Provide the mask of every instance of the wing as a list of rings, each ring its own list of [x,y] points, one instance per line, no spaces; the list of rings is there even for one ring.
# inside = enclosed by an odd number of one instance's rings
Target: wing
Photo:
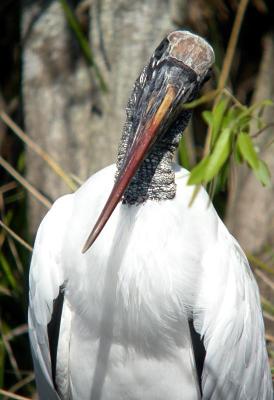
[[[41,399],[54,400],[60,399],[55,389],[57,381],[61,389],[59,393],[68,390],[68,371],[69,341],[71,314],[67,303],[64,299],[64,286],[67,279],[62,262],[62,247],[65,233],[67,229],[72,207],[72,198],[70,194],[57,200],[42,222],[39,228],[36,239],[31,263],[29,281],[29,334],[36,378],[38,392]],[[55,374],[58,368],[59,375]],[[58,340],[61,335],[63,340]]]
[[[223,399],[230,400],[245,399],[272,400],[272,386],[264,335],[264,326],[261,309],[258,288],[244,253],[234,238],[229,233],[220,221],[218,231],[218,241],[206,253],[202,261],[201,287],[198,300],[194,314],[194,326],[203,338],[206,351],[202,376],[202,387],[203,399],[218,400]]]

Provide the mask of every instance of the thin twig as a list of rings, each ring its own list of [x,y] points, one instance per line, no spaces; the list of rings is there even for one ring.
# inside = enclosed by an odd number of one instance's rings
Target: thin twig
[[[226,52],[224,59],[223,66],[220,75],[218,85],[218,89],[222,89],[225,87],[230,71],[238,39],[239,34],[241,27],[243,18],[248,4],[248,0],[241,0],[239,5],[237,11],[234,23],[232,29]]]
[[[0,390],[0,394],[1,394],[9,398],[17,400],[30,400],[32,399],[19,395],[15,394],[11,392],[1,389]]]
[[[3,194],[7,192],[16,188],[17,187],[17,183],[12,181],[13,182],[9,182],[5,184],[0,187],[0,193]]]
[[[274,275],[274,269],[273,269],[268,265],[262,261],[257,257],[254,256],[254,255],[247,253],[247,257],[250,263],[255,265],[261,269],[273,275]]]
[[[9,341],[13,339],[18,336],[20,336],[28,332],[28,326],[27,324],[23,324],[11,330],[6,334],[3,335],[6,340]]]
[[[20,389],[31,382],[35,379],[35,376],[33,372],[26,377],[18,382],[16,384],[9,388],[9,391],[13,393]]]
[[[216,98],[216,96],[220,94],[221,91],[219,89],[215,89],[205,94],[197,99],[187,103],[183,103],[181,107],[183,108],[181,109],[192,109],[202,104],[207,103],[211,101]]]
[[[11,296],[11,291],[5,287],[1,285],[0,286],[0,294],[6,295],[7,296]]]
[[[274,322],[274,316],[273,316],[265,311],[263,313],[264,318],[265,318],[271,321],[272,322]]]
[[[251,138],[255,138],[259,136],[262,133],[269,128],[274,126],[274,122],[272,122],[265,125],[265,126],[253,134],[250,135]]]
[[[28,250],[31,252],[32,252],[33,248],[23,239],[18,235],[11,229],[0,219],[0,226],[11,236],[19,243],[23,246]]]
[[[22,377],[22,376],[19,369],[17,361],[15,357],[11,346],[9,342],[9,341],[6,340],[4,335],[2,335],[2,338],[4,346],[6,350],[6,352],[9,358],[10,363],[13,369],[15,375],[18,380],[23,378]]]
[[[39,201],[46,207],[49,208],[52,206],[51,202],[44,196],[32,185],[24,178],[1,156],[0,157],[0,164],[9,174],[13,176],[15,180],[16,180],[27,190]]]
[[[244,104],[243,104],[233,95],[229,89],[225,88],[224,89],[223,87],[222,92],[230,98],[240,109],[244,111],[245,109],[246,111],[246,108]],[[221,91],[220,92],[221,94]]]
[[[269,142],[265,144],[263,150],[265,150],[269,148],[274,142],[274,138],[272,138]]]
[[[0,117],[19,138],[30,148],[45,161],[54,172],[57,175],[64,181],[71,190],[75,191],[77,188],[73,181],[69,176],[53,158],[47,153],[38,145],[27,135],[25,133],[8,115],[3,109],[0,113]]]
[[[273,344],[274,342],[274,336],[270,334],[266,333],[265,336],[266,340],[271,341]]]
[[[274,285],[273,281],[270,280],[261,270],[257,269],[255,269],[255,273],[259,276],[266,285],[274,291]]]
[[[70,174],[70,175],[73,180],[77,185],[79,187],[83,185],[84,181],[74,174]]]
[[[270,315],[274,316],[274,306],[269,300],[262,296],[261,297],[261,303],[264,311],[268,312]]]
[[[19,256],[18,251],[16,247],[15,243],[12,237],[8,236],[8,243],[12,254],[16,265],[19,272],[22,274],[24,273],[24,268],[21,260]]]
[[[230,73],[231,68],[233,59],[235,52],[239,34],[241,28],[242,22],[249,0],[241,0],[239,4],[229,40],[220,75],[217,88],[221,92],[225,86]],[[204,157],[209,153],[212,133],[212,129],[209,127],[207,133],[204,152]],[[218,94],[214,100],[213,111],[214,113],[215,108],[219,101],[221,94]]]
[[[17,190],[15,194],[14,195],[10,195],[5,197],[5,204],[7,207],[7,205],[21,200],[25,198],[25,194],[24,190]]]

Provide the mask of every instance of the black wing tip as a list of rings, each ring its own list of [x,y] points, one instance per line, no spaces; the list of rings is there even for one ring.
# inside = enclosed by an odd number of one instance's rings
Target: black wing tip
[[[61,322],[62,314],[64,299],[66,283],[65,281],[59,288],[59,292],[57,297],[53,301],[53,306],[51,319],[47,325],[47,329],[49,345],[51,364],[51,368],[53,384],[56,390],[57,390],[56,376],[57,354],[59,338]]]

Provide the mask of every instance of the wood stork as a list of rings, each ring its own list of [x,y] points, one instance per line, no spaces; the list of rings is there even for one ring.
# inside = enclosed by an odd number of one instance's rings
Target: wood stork
[[[193,189],[187,185],[188,172],[171,162],[182,133],[190,117],[190,112],[182,108],[182,104],[195,98],[214,61],[213,49],[204,39],[186,31],[176,31],[169,34],[157,48],[135,84],[127,109],[127,119],[119,148],[117,164],[105,168],[94,175],[75,193],[58,199],[41,224],[36,239],[30,273],[29,333],[39,395],[42,400],[70,399],[87,400],[141,400],[253,399],[272,400],[271,380],[264,336],[264,328],[257,286],[243,251],[219,218],[205,191],[200,192],[193,205],[188,207]],[[90,227],[95,226],[82,252]],[[198,366],[198,347],[202,349]]]

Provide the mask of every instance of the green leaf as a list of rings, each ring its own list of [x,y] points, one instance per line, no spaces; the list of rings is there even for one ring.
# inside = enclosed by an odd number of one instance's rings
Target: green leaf
[[[234,125],[238,132],[241,131],[249,131],[249,128],[252,117],[252,115],[244,115],[244,113],[241,113],[237,119],[236,118],[235,123]]]
[[[236,146],[234,153],[234,156],[235,160],[238,164],[242,164],[244,160],[243,159],[242,155],[239,149],[239,146]]]
[[[223,118],[222,124],[221,128],[222,130],[229,127],[234,127],[236,119],[237,119],[242,110],[237,107],[233,106],[235,107],[231,107],[225,114]]]
[[[238,137],[237,144],[237,146],[242,156],[247,162],[253,170],[258,169],[259,167],[259,159],[254,147],[253,143],[250,137],[247,133],[243,132],[241,132]]]
[[[228,127],[221,132],[221,133],[212,152],[209,157],[208,163],[206,165],[206,170],[204,176],[204,182],[208,182],[216,175],[217,175],[221,168],[224,164],[228,158],[230,154],[231,144],[231,131]]]
[[[25,152],[21,152],[21,154],[19,156],[17,163],[17,168],[19,172],[23,173],[25,168]]]
[[[190,185],[199,184],[203,182],[204,181],[205,171],[209,160],[209,156],[207,156],[207,157],[200,161],[193,169],[190,174],[187,184]]]
[[[223,130],[217,141],[213,151],[196,166],[194,168],[191,172],[188,182],[189,185],[195,184],[206,183],[210,181],[213,177],[217,175],[221,168],[228,158],[230,154],[231,144],[231,130],[227,128],[228,129]]]
[[[229,172],[229,163],[226,163],[224,167],[221,170],[217,177],[217,181],[216,185],[215,194],[223,190],[225,190],[226,184],[228,180]]]
[[[244,111],[240,114],[239,119],[247,118],[251,119],[253,114],[256,110],[260,110],[262,107],[269,106],[273,106],[273,102],[271,100],[267,99],[265,99],[254,104],[250,107],[245,107]]]
[[[183,136],[181,140],[180,140],[178,152],[179,156],[180,165],[187,169],[190,169],[190,163],[188,154],[185,140],[185,136]]]
[[[15,289],[16,289],[16,281],[13,275],[12,271],[8,262],[6,258],[3,253],[0,253],[0,264],[3,271],[5,275],[7,280],[12,288]]]
[[[202,112],[202,116],[204,120],[207,124],[208,126],[212,126],[213,119],[213,115],[211,111],[207,110]]]
[[[265,186],[269,187],[271,184],[271,175],[269,169],[267,165],[263,160],[259,160],[259,167],[256,169],[254,169],[254,173],[257,179],[261,182],[263,186]]]
[[[219,102],[215,108],[213,112],[212,130],[211,141],[211,145],[214,146],[221,128],[222,123],[225,112],[226,111],[229,100],[228,98],[222,98]]]

